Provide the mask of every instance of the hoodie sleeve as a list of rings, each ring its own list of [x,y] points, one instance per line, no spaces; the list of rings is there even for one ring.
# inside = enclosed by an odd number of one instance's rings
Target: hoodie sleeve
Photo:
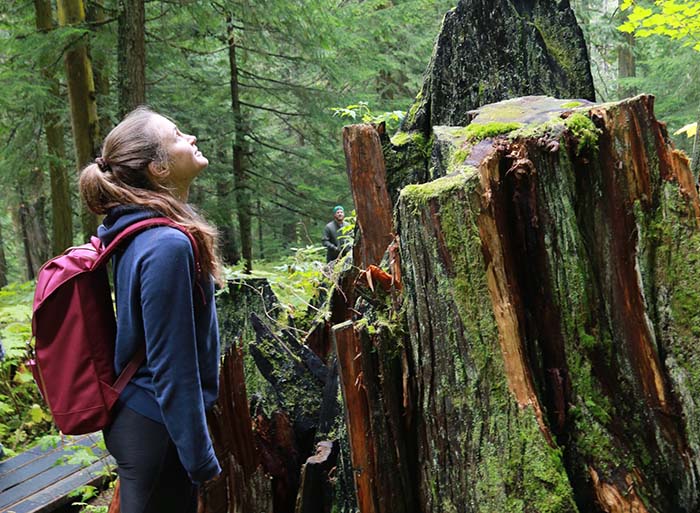
[[[200,374],[193,300],[194,268],[194,258],[190,242],[184,234],[171,229],[157,230],[158,238],[144,255],[140,262],[141,298],[148,367],[153,377],[153,386],[165,425],[176,447],[182,463],[194,483],[201,483],[218,475],[221,469],[215,455],[207,427]]]

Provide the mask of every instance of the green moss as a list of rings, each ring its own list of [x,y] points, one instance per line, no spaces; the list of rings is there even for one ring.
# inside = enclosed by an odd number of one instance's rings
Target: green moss
[[[586,150],[592,151],[597,149],[598,141],[598,137],[601,132],[594,124],[589,117],[579,112],[576,112],[567,118],[564,122],[565,127],[572,132],[578,141],[577,150],[577,155]]]
[[[459,148],[451,154],[449,163],[447,167],[448,171],[452,171],[463,163],[469,156],[470,152],[470,148]]]
[[[425,184],[412,184],[408,185],[401,190],[400,197],[404,201],[413,206],[414,210],[423,206],[430,200],[441,196],[447,192],[463,188],[467,179],[479,172],[475,168],[469,167],[462,172],[443,177]]]
[[[535,17],[533,24],[539,33],[551,57],[554,58],[559,65],[570,80],[580,80],[586,71],[582,68],[586,65],[576,59],[576,54],[572,50],[573,45],[571,42],[574,36],[568,28],[559,23],[555,23],[545,17]]]
[[[423,96],[422,90],[416,95],[415,100],[409,109],[405,119],[409,126],[415,124],[415,119],[419,111],[423,104],[422,102]]]
[[[579,336],[579,340],[582,346],[586,349],[590,351],[595,349],[598,344],[598,340],[584,331],[583,327],[580,327],[578,332]]]
[[[471,142],[477,142],[486,138],[495,137],[495,136],[505,134],[522,127],[524,124],[517,122],[506,122],[492,121],[494,122],[482,123],[474,122],[469,125],[457,133],[463,136]]]
[[[561,107],[566,109],[571,108],[575,108],[583,105],[583,103],[578,101],[570,101],[572,102],[567,102],[561,105]]]

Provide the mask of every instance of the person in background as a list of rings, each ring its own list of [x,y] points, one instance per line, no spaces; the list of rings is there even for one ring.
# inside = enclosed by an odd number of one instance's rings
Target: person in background
[[[208,166],[208,160],[197,147],[195,136],[184,133],[174,122],[142,106],[131,113],[106,136],[100,156],[83,170],[80,177],[80,192],[93,213],[107,215],[97,232],[105,247],[130,224],[152,217],[166,216],[185,228],[194,239],[195,247],[185,233],[168,226],[153,227],[137,234],[112,258],[116,304],[117,332],[115,346],[115,373],[119,374],[138,349],[145,346],[146,356],[141,366],[121,394],[112,424],[103,430],[106,447],[116,460],[120,482],[120,513],[196,513],[198,486],[217,477],[221,471],[208,430],[205,412],[213,407],[218,393],[219,335],[214,298],[215,280],[220,282],[221,265],[216,248],[216,230],[197,214],[187,202],[191,182]]]
[[[322,241],[323,245],[326,249],[326,263],[332,262],[347,251],[347,243],[340,238],[342,234],[342,228],[346,226],[345,219],[344,208],[340,205],[333,207],[333,220],[328,223],[324,228]]]

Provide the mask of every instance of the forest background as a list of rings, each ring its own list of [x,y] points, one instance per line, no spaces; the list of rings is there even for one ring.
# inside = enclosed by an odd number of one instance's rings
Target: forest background
[[[319,244],[322,225],[330,220],[333,205],[344,204],[348,212],[352,209],[341,142],[341,125],[366,119],[387,120],[393,128],[418,91],[443,14],[455,5],[455,0],[309,0],[305,1],[157,0],[7,0],[0,7],[0,179],[0,285],[32,279],[43,262],[72,243],[81,243],[94,231],[96,220],[81,212],[77,183],[78,170],[98,155],[103,136],[133,107],[144,102],[174,119],[185,130],[198,136],[198,145],[210,160],[210,167],[194,185],[190,199],[221,230],[223,255],[228,264],[282,258],[293,248]],[[698,52],[667,38],[637,38],[616,29],[629,15],[613,0],[576,0],[572,4],[587,38],[598,101],[610,101],[642,92],[656,94],[656,117],[668,123],[670,133],[693,121],[700,101]],[[690,153],[692,141],[682,134],[674,137],[677,145]]]
[[[323,260],[320,234],[336,203],[352,210],[341,137],[343,124],[364,121],[387,121],[391,134],[418,92],[444,13],[456,5],[456,0],[307,0],[303,2],[239,0],[4,0],[0,6],[0,288],[0,336],[9,355],[0,366],[0,440],[11,454],[48,427],[49,415],[39,406],[29,373],[16,371],[30,336],[29,318],[34,276],[43,262],[68,246],[83,242],[95,231],[97,219],[83,211],[77,189],[78,170],[99,155],[102,138],[131,109],[143,102],[174,119],[184,130],[198,136],[198,146],[210,160],[209,168],[194,184],[189,199],[220,229],[223,257],[234,269],[271,267],[294,258]],[[577,0],[572,3],[587,40],[598,102],[610,101],[643,92],[656,95],[656,118],[667,122],[670,134],[697,120],[700,101],[700,51],[665,37],[638,38],[618,30],[633,10],[622,11],[617,1]],[[691,153],[693,140],[682,134],[673,136],[677,146]]]

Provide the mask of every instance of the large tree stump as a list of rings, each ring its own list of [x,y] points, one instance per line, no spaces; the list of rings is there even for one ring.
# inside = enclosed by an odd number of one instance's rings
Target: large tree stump
[[[481,108],[468,128],[437,128],[434,161],[449,163],[443,177],[427,184],[407,186],[401,193],[398,210],[410,350],[415,369],[419,508],[423,512],[473,511],[690,512],[700,508],[697,399],[700,395],[698,330],[694,325],[700,288],[697,273],[700,209],[686,159],[669,145],[664,128],[653,118],[653,98],[643,96],[620,103],[598,106],[540,97],[515,100]]]
[[[483,105],[521,96],[537,95],[594,100],[595,92],[583,33],[567,0],[556,2],[548,0],[460,0],[456,7],[446,14],[421,89],[402,124],[402,131],[383,141],[387,172],[389,193],[394,203],[404,185],[428,182],[436,178],[434,171],[440,167],[430,160],[433,130],[434,126],[466,126],[471,120],[471,111]]]

